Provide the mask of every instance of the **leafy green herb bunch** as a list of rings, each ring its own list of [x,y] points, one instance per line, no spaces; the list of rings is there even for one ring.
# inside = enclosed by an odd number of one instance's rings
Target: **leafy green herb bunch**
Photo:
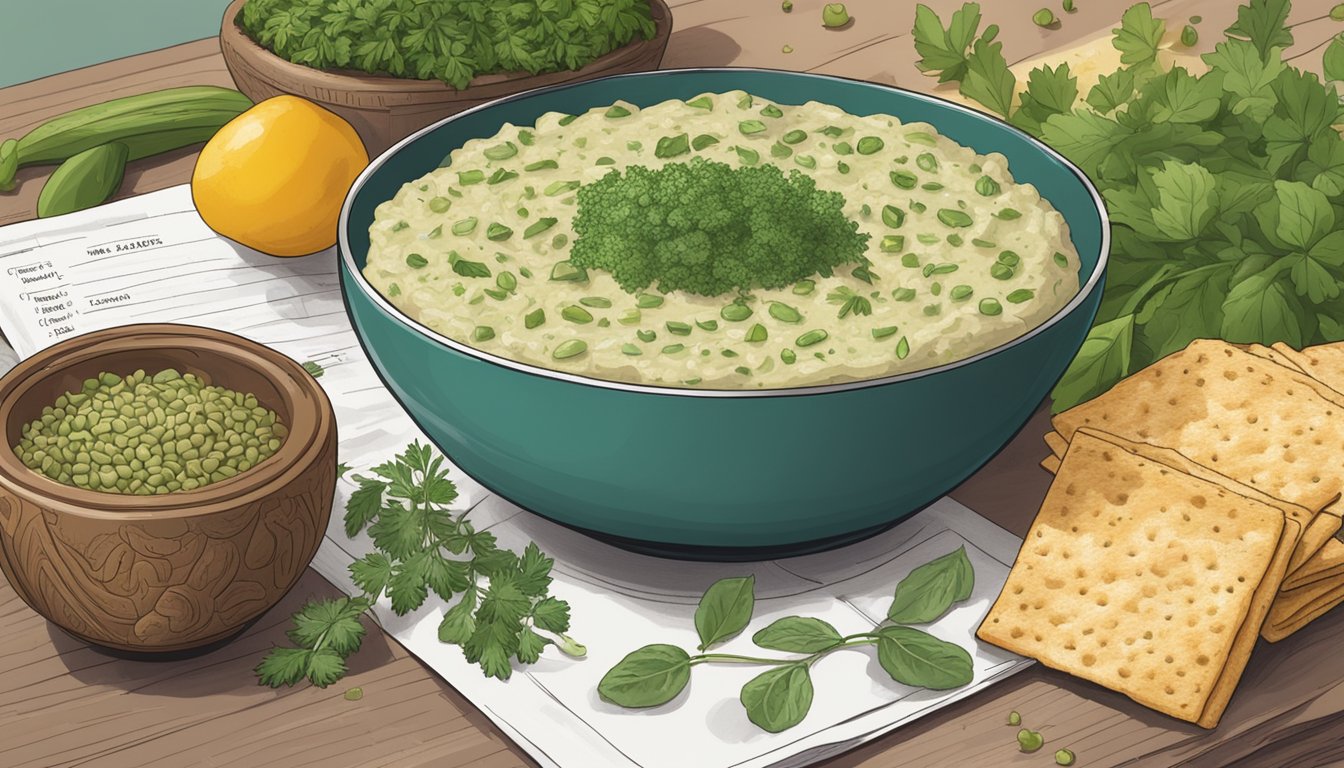
[[[1122,378],[1200,338],[1220,338],[1233,343],[1286,343],[1294,347],[1344,340],[1344,143],[1337,127],[1344,117],[1334,80],[1344,79],[1344,41],[1337,37],[1325,51],[1324,79],[1286,63],[1283,51],[1293,44],[1289,0],[1252,0],[1238,8],[1236,20],[1202,61],[1207,72],[1164,66],[1158,50],[1167,25],[1143,2],[1125,10],[1112,40],[1123,64],[1082,95],[1067,64],[1034,68],[1020,96],[992,24],[979,35],[980,5],[968,2],[950,16],[947,27],[930,7],[918,5],[913,33],[921,70],[946,82],[957,82],[961,93],[1048,144],[1078,165],[1101,190],[1112,222],[1111,259],[1099,314],[1079,353],[1052,394],[1057,411],[1099,395]]]
[[[472,509],[450,511],[459,494],[440,456],[417,440],[392,460],[371,468],[372,476],[353,475],[359,487],[349,498],[344,522],[346,534],[353,538],[366,529],[376,549],[350,565],[350,576],[364,595],[311,601],[295,614],[288,635],[295,647],[274,647],[255,669],[261,683],[273,687],[295,684],[304,679],[321,688],[345,676],[347,658],[360,648],[365,630],[360,618],[385,594],[397,616],[420,609],[432,592],[448,606],[437,632],[442,642],[461,646],[466,660],[479,665],[487,677],[509,678],[514,660],[525,665],[536,662],[547,645],[554,644],[564,654],[581,658],[587,650],[567,635],[570,620],[568,603],[549,595],[553,562],[530,542],[521,555],[500,547],[492,533],[476,529],[468,517]]]
[[[636,38],[651,39],[655,31],[649,0],[247,0],[236,21],[249,38],[288,61],[320,69],[345,69],[424,80],[437,79],[462,90],[477,75],[521,70],[531,74],[578,69]]]

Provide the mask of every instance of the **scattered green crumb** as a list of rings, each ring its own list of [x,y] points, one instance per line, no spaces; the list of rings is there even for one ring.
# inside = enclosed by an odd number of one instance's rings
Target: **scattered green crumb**
[[[1067,13],[1071,13],[1075,12],[1076,8],[1074,0],[1063,0],[1062,5],[1062,9]]]
[[[1011,711],[1008,716],[1007,720],[1007,724],[1011,726],[1019,726],[1021,723],[1021,715],[1016,711]]]
[[[348,701],[357,701],[362,699],[363,695],[363,691],[361,687],[353,687],[344,692],[344,699]]]
[[[1035,752],[1043,746],[1044,742],[1043,736],[1038,732],[1023,728],[1017,733],[1017,740],[1019,745],[1020,751],[1027,753]]]
[[[781,5],[781,10],[786,13],[792,12],[793,8],[793,4],[791,0],[782,0]]]
[[[307,361],[302,364],[302,366],[309,374],[315,378],[320,378],[324,372],[324,368],[318,363],[311,361]]]
[[[1344,21],[1344,3],[1340,3],[1333,7],[1329,13],[1330,19],[1337,21]]]
[[[1183,46],[1188,47],[1192,47],[1196,45],[1198,41],[1198,33],[1194,26],[1187,24],[1183,28],[1180,34],[1180,41]]]
[[[1032,15],[1032,20],[1035,25],[1042,27],[1048,27],[1057,23],[1057,19],[1053,11],[1047,8],[1041,8]]]
[[[823,6],[822,16],[823,26],[830,28],[836,28],[841,27],[850,22],[851,18],[844,3],[830,3]]]
[[[1062,766],[1070,766],[1074,765],[1076,758],[1075,754],[1069,749],[1060,749],[1055,752],[1054,758],[1057,765]]]
[[[786,44],[782,46],[781,52],[787,54],[792,53],[794,50],[791,45]]]

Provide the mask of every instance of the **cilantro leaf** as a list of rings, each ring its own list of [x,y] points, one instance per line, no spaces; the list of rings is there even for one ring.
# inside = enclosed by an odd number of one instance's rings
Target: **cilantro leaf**
[[[1319,260],[1308,254],[1295,254],[1287,258],[1293,259],[1289,274],[1297,295],[1306,298],[1313,304],[1320,304],[1329,299],[1337,298],[1340,294],[1340,287],[1330,271]]]
[[[532,615],[534,623],[539,627],[548,631],[559,633],[567,632],[569,628],[570,616],[569,604],[553,597],[548,597],[539,601],[533,606]]]
[[[450,644],[461,644],[466,642],[476,630],[475,611],[477,604],[476,592],[472,590],[463,594],[461,600],[446,612],[438,628],[439,641]]]
[[[1135,81],[1133,73],[1125,69],[1121,69],[1109,75],[1099,75],[1097,84],[1091,88],[1086,98],[1087,103],[1099,113],[1103,114],[1112,111],[1129,100],[1134,93]]]
[[[529,629],[524,629],[520,635],[516,655],[519,661],[525,664],[531,664],[537,662],[546,645],[552,643]]]
[[[519,647],[521,627],[499,622],[484,621],[477,624],[474,633],[461,645],[468,662],[479,663],[486,676],[505,680],[510,677],[512,670],[510,659]]]
[[[1069,114],[1051,116],[1042,127],[1042,139],[1090,175],[1095,176],[1098,167],[1112,150],[1113,146],[1130,132],[1118,124],[1115,120],[1087,110],[1076,110]]]
[[[1159,195],[1159,205],[1151,211],[1153,223],[1169,240],[1180,241],[1194,239],[1201,233],[1217,212],[1217,192],[1214,176],[1205,168],[1197,164],[1168,161],[1152,176]]]
[[[469,573],[471,565],[465,561],[447,559],[437,550],[431,553],[426,575],[426,581],[430,588],[444,600],[450,600],[454,594],[466,591],[471,585]]]
[[[1132,68],[1156,62],[1157,48],[1165,29],[1165,22],[1152,16],[1149,4],[1144,2],[1133,5],[1122,15],[1121,26],[1113,30],[1113,45],[1121,54],[1121,62]]]
[[[1312,187],[1331,197],[1338,197],[1344,194],[1344,142],[1337,133],[1327,131],[1313,139],[1308,149],[1307,160],[1300,164],[1296,171],[1297,180],[1309,182]]]
[[[1287,27],[1286,22],[1290,7],[1290,0],[1252,0],[1238,8],[1237,21],[1224,31],[1228,37],[1248,40],[1260,54],[1262,58],[1266,58],[1272,48],[1286,49],[1293,44],[1293,36]]]
[[[516,583],[522,594],[532,597],[538,597],[544,595],[551,582],[550,572],[554,563],[553,559],[546,557],[535,543],[531,542],[527,546],[519,563],[519,572]]]
[[[348,502],[344,519],[346,535],[353,538],[376,518],[382,506],[383,495],[387,487],[385,483],[373,479],[359,478],[360,487],[352,493]]]
[[[1235,97],[1231,104],[1233,114],[1246,114],[1255,121],[1263,121],[1272,113],[1277,100],[1272,85],[1284,67],[1279,51],[1273,48],[1267,57],[1262,57],[1251,43],[1239,40],[1230,40],[1216,44],[1214,51],[1203,55],[1202,59],[1212,70],[1223,73],[1222,88]]]
[[[1082,347],[1052,392],[1053,412],[1057,413],[1098,395],[1129,372],[1134,323],[1134,315],[1127,315],[1093,327],[1084,341]]]
[[[285,648],[277,647],[270,650],[254,670],[259,678],[260,684],[274,688],[294,685],[305,677],[308,668],[309,658],[312,651],[304,648]]]
[[[1272,233],[1288,247],[1307,250],[1334,228],[1335,220],[1334,210],[1325,194],[1303,183],[1279,180],[1275,182],[1276,199],[1270,209],[1275,215],[1271,218],[1262,218],[1262,225],[1273,221]]]
[[[1045,65],[1034,69],[1030,72],[1026,91],[1021,95],[1019,107],[1010,120],[1012,124],[1034,135],[1040,134],[1042,124],[1052,115],[1070,113],[1078,97],[1077,78],[1072,75],[1066,62],[1055,68]]]
[[[1154,95],[1152,117],[1155,122],[1190,123],[1204,123],[1213,118],[1220,108],[1222,96],[1221,75],[1217,73],[1208,74],[1200,78],[1192,77],[1184,68],[1176,67],[1155,83],[1161,87]]]
[[[1154,360],[1185,348],[1193,339],[1213,337],[1220,333],[1223,314],[1223,305],[1233,268],[1231,264],[1220,263],[1207,265],[1187,270],[1174,277],[1168,290],[1143,325],[1141,333],[1147,348]]]
[[[324,688],[335,682],[346,674],[346,666],[344,657],[335,651],[327,649],[321,649],[307,654],[306,676],[315,687]]]
[[[330,648],[345,656],[359,648],[365,631],[358,617],[363,613],[364,605],[348,598],[313,601],[302,608],[293,618],[294,626],[287,634],[296,645],[308,648]]]
[[[966,3],[951,15],[949,27],[944,30],[941,20],[935,11],[921,3],[916,6],[915,22],[912,31],[915,49],[921,58],[915,63],[921,72],[938,74],[940,83],[952,81],[961,81],[967,70],[967,51],[978,29],[980,17],[980,9],[978,3]]]
[[[531,608],[531,601],[520,589],[515,579],[501,576],[492,579],[481,601],[477,614],[478,621],[518,624]]]
[[[1263,128],[1269,160],[1267,167],[1273,170],[1294,164],[1300,155],[1304,155],[1310,143],[1322,132],[1329,130],[1340,114],[1340,103],[1333,89],[1327,89],[1314,74],[1286,67],[1275,79],[1271,87],[1279,101],[1272,114],[1265,122]]]
[[[1284,266],[1276,264],[1232,286],[1223,304],[1222,338],[1233,343],[1256,343],[1268,345],[1278,342],[1285,342],[1298,349],[1304,342],[1300,318],[1303,313],[1300,304],[1279,278]]]
[[[1326,78],[1332,81],[1344,80],[1344,35],[1337,35],[1329,43],[1323,55],[1323,71]]]
[[[960,92],[1006,118],[1010,113],[1016,81],[1015,77],[1009,69],[1002,53],[1002,42],[989,43],[982,38],[975,41],[967,61],[967,72],[960,85]]]
[[[428,596],[428,577],[432,556],[428,551],[422,551],[394,566],[392,577],[388,583],[388,593],[394,613],[403,615],[419,608]]]
[[[367,594],[379,596],[383,593],[392,577],[393,570],[391,561],[382,552],[373,552],[353,562],[349,568],[352,580],[355,584]]]

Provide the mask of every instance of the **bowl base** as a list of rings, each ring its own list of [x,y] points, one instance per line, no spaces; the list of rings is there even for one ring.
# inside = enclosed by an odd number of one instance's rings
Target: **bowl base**
[[[679,544],[649,541],[627,538],[570,525],[565,526],[594,539],[634,553],[668,559],[707,562],[750,562],[771,560],[813,554],[843,547],[874,536],[891,528],[902,520],[894,520],[870,528],[806,542],[758,547],[722,547]]]
[[[102,654],[127,661],[156,662],[168,662],[186,660],[205,655],[221,649],[236,640],[248,630],[261,616],[247,622],[229,635],[200,646],[190,648],[161,651],[136,651],[104,645],[79,636],[49,621],[50,626],[55,627],[70,637],[89,646],[90,649]]]

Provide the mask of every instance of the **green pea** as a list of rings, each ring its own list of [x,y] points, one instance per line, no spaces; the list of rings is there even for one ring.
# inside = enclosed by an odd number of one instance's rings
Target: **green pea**
[[[745,337],[746,342],[762,342],[767,340],[768,336],[768,330],[761,324],[756,322],[748,331]]]
[[[642,309],[656,308],[660,306],[664,303],[664,297],[653,294],[642,293],[637,296],[637,306]]]
[[[559,360],[569,359],[581,355],[587,351],[587,344],[583,340],[577,339],[570,339],[563,342],[556,347],[552,354],[553,358]]]
[[[682,133],[674,136],[666,136],[659,139],[655,149],[655,157],[666,159],[689,153],[691,149],[688,134]]]
[[[517,278],[511,272],[503,271],[498,274],[496,278],[496,284],[502,290],[510,292],[514,291],[517,286]]]
[[[787,144],[797,144],[805,140],[807,137],[807,132],[799,129],[794,129],[785,133],[782,138],[782,141]]]
[[[892,290],[893,301],[904,302],[913,300],[916,295],[916,290],[911,288],[903,287]]]
[[[468,217],[454,223],[451,227],[451,232],[455,235],[461,236],[469,234],[477,228],[478,219],[474,217]]]
[[[979,195],[990,197],[1000,194],[1001,190],[1001,186],[997,181],[986,175],[979,177],[974,187]]]
[[[889,326],[885,327],[875,328],[871,329],[871,334],[873,339],[878,340],[883,339],[895,334],[898,330],[898,326]]]
[[[752,119],[739,122],[739,131],[744,135],[752,135],[763,132],[767,129],[765,124],[759,120]]]
[[[968,227],[973,224],[973,220],[969,215],[962,211],[955,209],[950,209],[944,208],[937,211],[937,218],[945,225],[951,227]]]
[[[894,171],[890,173],[890,178],[893,184],[899,188],[904,189],[912,189],[918,184],[918,179],[915,174],[905,171]]]
[[[722,318],[730,322],[739,322],[745,320],[751,316],[754,312],[745,303],[735,302],[725,306],[720,313]]]
[[[856,145],[857,152],[861,155],[871,155],[883,149],[884,143],[881,138],[873,136],[866,136],[859,139]]]
[[[796,344],[801,347],[806,347],[814,345],[823,341],[829,337],[828,332],[823,329],[815,329],[804,333],[795,340]]]
[[[846,156],[853,154],[853,146],[847,142],[836,142],[833,146],[833,150],[838,155]]]
[[[472,337],[473,341],[482,342],[490,340],[495,337],[495,332],[493,328],[489,326],[476,326],[473,330]]]
[[[680,343],[675,343],[673,344],[665,345],[661,351],[665,354],[674,354],[679,353],[685,350],[685,345]]]
[[[780,302],[771,302],[768,309],[769,314],[773,317],[781,321],[791,323],[798,323],[802,321],[803,317],[795,308]]]
[[[525,328],[529,329],[533,329],[541,325],[545,322],[545,314],[543,309],[539,308],[525,315],[524,322]]]
[[[584,306],[596,308],[609,308],[613,305],[610,300],[603,297],[583,297],[578,301]]]
[[[497,223],[491,223],[487,229],[486,236],[488,240],[499,242],[509,239],[513,235],[513,230],[505,225]]]
[[[587,280],[587,274],[585,269],[576,266],[567,260],[556,263],[553,267],[550,277],[551,281],[570,281],[581,282]]]
[[[558,169],[559,166],[557,161],[552,159],[537,161],[524,166],[524,171],[533,172],[540,170],[551,169]]]
[[[1042,27],[1048,27],[1056,23],[1057,20],[1053,12],[1047,8],[1041,8],[1032,15],[1032,20],[1035,25]]]
[[[764,116],[774,118],[779,118],[783,116],[783,112],[775,105],[768,105],[759,112]]]
[[[803,167],[810,169],[815,169],[816,165],[816,160],[811,156],[803,155],[799,155],[794,158],[795,163]]]
[[[432,212],[437,213],[445,213],[451,206],[451,199],[441,196],[436,196],[429,200],[428,205]]]
[[[921,169],[930,172],[936,171],[939,166],[937,159],[932,153],[921,153],[916,158],[916,165]]]
[[[892,228],[899,228],[904,224],[906,215],[904,210],[892,205],[884,205],[881,215],[882,220],[885,225]]]
[[[691,145],[693,150],[698,151],[705,149],[705,148],[720,143],[717,137],[707,134],[702,134],[697,136],[692,140]]]
[[[796,295],[809,295],[815,290],[815,282],[809,279],[800,279],[792,288],[792,292]]]
[[[653,342],[657,336],[655,331],[649,330],[639,330],[636,335],[642,341],[646,343]]]
[[[989,316],[996,316],[1002,314],[1002,306],[998,301],[992,298],[984,298],[979,303],[979,309],[980,313]]]
[[[667,321],[665,325],[668,331],[675,335],[685,336],[691,333],[692,327],[687,323],[675,321]]]
[[[1034,297],[1034,290],[1028,289],[1018,289],[1009,293],[1006,298],[1009,303],[1016,304],[1026,302]]]
[[[793,365],[796,361],[796,354],[792,349],[786,348],[781,350],[780,355],[781,361],[787,365]]]
[[[1010,279],[1014,276],[1015,271],[1012,267],[1002,263],[994,263],[990,269],[990,273],[993,278],[1000,280],[1006,280]]]
[[[606,110],[605,115],[608,118],[621,118],[630,116],[632,113],[627,109],[619,105],[613,105]]]
[[[905,237],[902,235],[884,235],[879,247],[881,251],[891,253],[903,251],[905,247]]]
[[[687,106],[708,111],[713,111],[713,101],[707,96],[701,96],[690,101],[686,102]]]
[[[629,343],[622,344],[622,353],[629,356],[639,356],[643,354],[642,350],[636,345]]]
[[[489,160],[504,160],[515,156],[518,151],[516,146],[511,142],[506,142],[503,144],[487,148],[483,153]]]
[[[593,321],[593,315],[581,306],[575,305],[570,305],[563,308],[561,312],[562,318],[578,324],[585,324]]]
[[[700,321],[700,320],[695,321],[696,326],[707,331],[715,331],[718,329],[718,325],[717,321],[711,319],[711,320]]]
[[[971,297],[973,293],[973,289],[970,285],[960,284],[953,287],[949,294],[950,298],[955,301],[959,301],[967,299]]]

